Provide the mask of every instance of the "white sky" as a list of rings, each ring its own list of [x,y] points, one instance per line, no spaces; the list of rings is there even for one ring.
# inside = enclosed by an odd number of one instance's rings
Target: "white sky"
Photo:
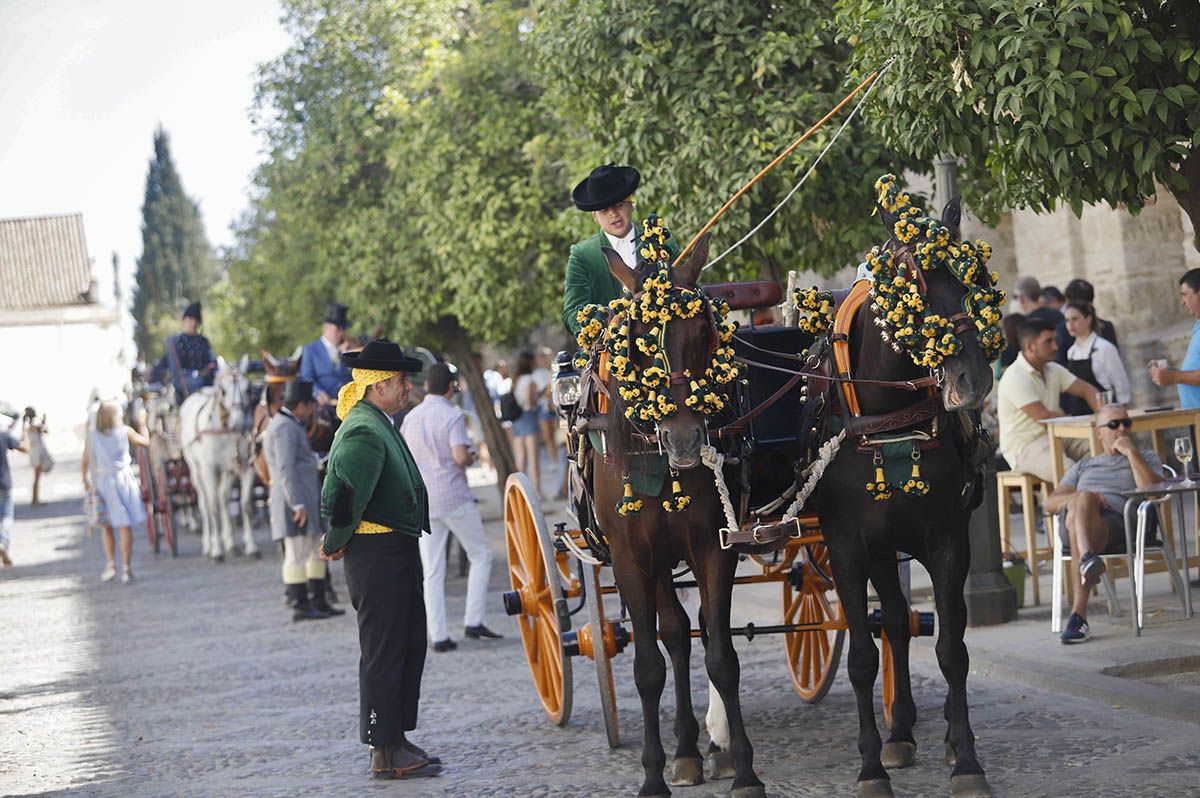
[[[231,243],[230,224],[246,206],[249,178],[260,157],[260,144],[249,121],[256,67],[280,53],[287,44],[275,0],[0,0],[0,219],[82,211],[87,239],[104,300],[111,296],[111,253],[119,253],[127,292],[141,247],[140,212],[155,126],[161,122],[170,136],[172,153],[187,193],[200,204],[210,242],[215,246]]]

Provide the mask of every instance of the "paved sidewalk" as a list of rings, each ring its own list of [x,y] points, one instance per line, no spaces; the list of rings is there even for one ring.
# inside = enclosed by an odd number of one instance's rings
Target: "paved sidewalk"
[[[550,726],[536,700],[514,625],[500,614],[498,596],[506,578],[502,554],[493,573],[488,623],[508,636],[495,644],[461,640],[458,652],[428,655],[420,729],[413,737],[449,762],[442,778],[415,783],[370,782],[365,750],[357,741],[356,637],[353,616],[294,625],[281,603],[278,552],[266,545],[263,560],[237,560],[218,566],[200,559],[198,536],[183,536],[179,559],[149,554],[144,534],[135,535],[135,584],[99,583],[103,560],[98,539],[85,538],[79,513],[78,464],[63,458],[47,481],[48,506],[35,511],[26,506],[29,469],[18,464],[14,567],[0,572],[0,617],[5,622],[0,671],[0,795],[108,796],[261,796],[383,794],[391,796],[566,796],[580,798],[635,794],[640,780],[640,719],[629,650],[615,661],[624,746],[611,752],[605,744],[592,666],[576,660],[573,717],[563,729]],[[1200,762],[1196,726],[1017,683],[1008,675],[986,667],[971,674],[970,691],[980,755],[997,795],[1200,796]],[[855,702],[843,670],[826,700],[814,706],[801,703],[790,689],[779,639],[738,640],[743,670],[743,700],[759,773],[773,796],[851,796],[857,767]],[[943,682],[924,639],[914,653],[914,686],[920,714],[917,767],[893,773],[897,796],[948,795],[948,771],[941,762]],[[1018,633],[1008,644],[971,633],[976,650],[1012,647],[1021,657],[1042,658]],[[448,584],[452,636],[459,638],[465,580],[454,577]],[[747,594],[738,600],[738,613],[763,623],[774,599]],[[675,790],[677,797],[727,796],[729,781]],[[706,694],[695,653],[697,710],[702,713]],[[495,518],[495,489],[479,489],[486,510]],[[492,523],[494,547],[502,553],[502,532]],[[669,685],[663,711],[670,727]],[[339,566],[335,578],[345,593]]]

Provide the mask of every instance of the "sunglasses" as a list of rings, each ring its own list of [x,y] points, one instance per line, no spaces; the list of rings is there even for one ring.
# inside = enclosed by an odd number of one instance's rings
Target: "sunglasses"
[[[1115,431],[1119,428],[1131,429],[1132,425],[1132,419],[1128,418],[1121,419],[1117,419],[1111,420],[1099,426],[1103,426]]]

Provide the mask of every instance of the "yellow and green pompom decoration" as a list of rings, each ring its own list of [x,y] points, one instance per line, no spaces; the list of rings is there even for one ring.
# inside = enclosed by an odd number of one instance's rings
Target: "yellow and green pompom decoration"
[[[636,515],[640,512],[643,506],[642,500],[634,497],[632,484],[628,476],[625,476],[623,484],[623,488],[624,494],[622,499],[617,503],[615,508],[617,513],[624,517]]]
[[[882,465],[875,465],[875,477],[874,481],[866,483],[866,489],[876,501],[887,500],[891,495],[891,490],[885,478],[884,471]]]
[[[918,462],[913,462],[910,479],[906,481],[902,487],[904,493],[911,496],[922,496],[928,494],[930,487],[928,483],[921,478],[920,470]]]
[[[661,503],[667,512],[676,512],[684,510],[691,504],[691,498],[683,493],[680,482],[677,477],[672,479],[672,496]]]

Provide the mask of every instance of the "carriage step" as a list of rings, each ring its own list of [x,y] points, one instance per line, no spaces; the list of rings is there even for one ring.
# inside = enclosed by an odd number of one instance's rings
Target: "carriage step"
[[[910,611],[910,634],[915,637],[920,636],[933,636],[935,628],[935,613],[931,611],[920,611]],[[872,635],[878,638],[882,633],[881,609],[877,608],[871,611],[868,616],[868,624]]]

